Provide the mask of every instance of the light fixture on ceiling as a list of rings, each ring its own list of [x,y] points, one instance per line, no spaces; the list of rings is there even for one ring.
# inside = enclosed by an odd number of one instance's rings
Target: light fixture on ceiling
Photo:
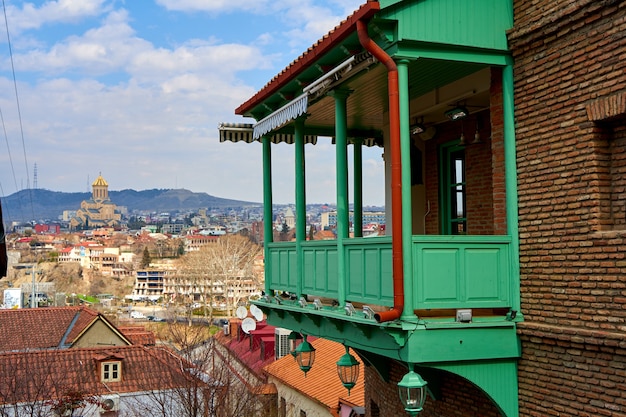
[[[477,117],[476,122],[476,130],[474,136],[474,140],[470,143],[474,144],[478,144],[482,143],[482,142],[479,131],[479,121]]]
[[[461,121],[461,134],[459,138],[459,143],[457,143],[461,146],[465,146],[466,144],[466,142],[464,132],[464,124],[462,119]]]
[[[426,131],[426,127],[423,123],[423,117],[422,117],[420,122],[416,122],[410,126],[410,131],[411,135],[417,135]]]
[[[452,109],[445,112],[445,116],[449,118],[449,119],[453,121],[460,120],[467,117],[469,114],[469,112],[467,108],[463,106],[459,106],[457,105],[456,107]]]

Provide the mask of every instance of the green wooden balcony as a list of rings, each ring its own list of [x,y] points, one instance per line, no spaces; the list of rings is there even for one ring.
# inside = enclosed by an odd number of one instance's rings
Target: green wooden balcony
[[[310,301],[314,298],[336,300],[342,305],[347,302],[391,308],[393,304],[392,273],[392,246],[390,237],[345,239],[340,246],[337,241],[307,241],[300,244],[302,268],[298,268],[298,254],[295,242],[278,242],[269,244],[269,257],[266,267],[266,287],[275,292],[299,293],[306,294]],[[510,308],[513,300],[512,287],[510,236],[427,236],[421,235],[412,237],[413,270],[404,278],[413,280],[412,310]],[[345,271],[341,275],[338,264],[338,251],[343,251],[346,260]],[[345,299],[340,299],[339,287],[342,276],[345,283]]]

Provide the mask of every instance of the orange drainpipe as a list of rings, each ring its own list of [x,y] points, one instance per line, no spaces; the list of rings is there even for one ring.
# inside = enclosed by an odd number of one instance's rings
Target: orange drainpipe
[[[399,96],[399,88],[397,67],[392,58],[369,37],[367,23],[359,19],[356,23],[358,37],[361,45],[386,67],[388,72],[388,85],[390,132],[391,176],[392,222],[392,264],[394,299],[394,304],[391,310],[376,313],[374,317],[379,322],[391,321],[400,318],[404,307],[403,262],[402,225],[402,171],[400,149]]]

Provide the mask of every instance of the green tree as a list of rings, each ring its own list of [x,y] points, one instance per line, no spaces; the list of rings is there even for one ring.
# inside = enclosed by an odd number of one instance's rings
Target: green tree
[[[146,248],[145,246],[143,253],[142,261],[141,262],[141,267],[143,268],[148,268],[151,262],[151,256],[147,246]]]

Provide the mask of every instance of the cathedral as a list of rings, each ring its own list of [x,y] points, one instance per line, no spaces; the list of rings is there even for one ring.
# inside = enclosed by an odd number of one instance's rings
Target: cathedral
[[[70,222],[71,229],[89,229],[103,227],[119,227],[121,222],[121,213],[116,206],[110,199],[108,193],[108,184],[100,174],[97,179],[92,184],[92,197],[88,200],[82,201],[80,209],[77,210],[76,215]]]

